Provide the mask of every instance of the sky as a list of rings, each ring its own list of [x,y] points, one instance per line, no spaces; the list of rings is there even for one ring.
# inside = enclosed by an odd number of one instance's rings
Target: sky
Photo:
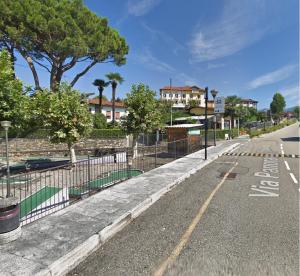
[[[109,25],[119,31],[129,46],[129,51],[126,64],[120,67],[112,64],[99,64],[94,67],[76,83],[75,88],[83,92],[89,92],[97,94],[97,88],[91,84],[95,78],[104,78],[108,72],[119,72],[125,80],[117,89],[117,96],[123,98],[129,92],[132,84],[143,82],[159,94],[159,88],[168,85],[171,77],[173,86],[195,85],[217,90],[220,96],[237,95],[243,98],[251,98],[257,100],[259,109],[268,108],[275,92],[279,91],[285,98],[288,107],[299,105],[299,11],[298,0],[154,0],[85,0],[84,3],[99,16],[108,18]],[[16,67],[17,76],[27,84],[33,84],[31,73],[25,61],[19,56]],[[42,67],[38,68],[42,86],[49,86],[49,75]],[[64,75],[63,80],[69,82],[80,69],[81,64]],[[111,97],[111,90],[107,87],[104,92],[107,97]]]

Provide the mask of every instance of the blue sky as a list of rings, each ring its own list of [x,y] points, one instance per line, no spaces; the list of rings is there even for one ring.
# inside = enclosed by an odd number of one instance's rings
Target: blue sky
[[[158,92],[160,87],[168,85],[171,77],[173,86],[194,85],[218,89],[220,97],[235,94],[244,98],[252,98],[259,101],[259,108],[268,107],[275,92],[279,91],[286,97],[287,107],[296,105],[299,100],[299,56],[298,52],[299,44],[299,9],[297,0],[190,0],[183,1],[176,0],[84,0],[85,4],[97,14],[108,18],[110,26],[115,28],[125,37],[130,49],[126,65],[120,67],[110,64],[99,64],[92,69],[83,77],[79,80],[75,87],[83,92],[98,92],[92,83],[95,78],[103,78],[107,72],[119,72],[126,81],[118,87],[117,96],[124,97],[133,83],[143,82]],[[20,57],[17,62],[17,75],[28,84],[33,84],[32,76],[25,62]],[[39,72],[42,86],[48,86],[48,73],[39,67]],[[65,72],[64,80],[69,81],[81,67],[77,67],[72,71]],[[106,88],[105,92],[110,99],[111,90]]]

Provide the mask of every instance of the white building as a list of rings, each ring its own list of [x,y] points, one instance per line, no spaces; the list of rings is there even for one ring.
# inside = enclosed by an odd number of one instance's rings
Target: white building
[[[160,97],[162,101],[171,101],[174,103],[173,107],[182,108],[183,108],[188,105],[188,104],[190,100],[194,100],[198,102],[199,106],[204,107],[205,105],[205,100],[204,98],[205,90],[196,86],[192,86],[176,87],[165,86],[160,89]]]
[[[117,122],[120,121],[120,118],[127,115],[127,112],[123,102],[115,102],[115,119]],[[107,100],[102,100],[102,114],[104,114],[106,116],[107,120],[107,122],[111,122],[112,120],[112,102],[106,101]],[[97,98],[93,98],[95,99],[89,99],[88,101],[90,113],[95,114],[99,109],[99,99]]]
[[[257,105],[258,101],[250,99],[241,99],[240,103],[236,105],[239,106],[240,106],[240,105],[244,107],[250,108],[251,107],[257,109]]]

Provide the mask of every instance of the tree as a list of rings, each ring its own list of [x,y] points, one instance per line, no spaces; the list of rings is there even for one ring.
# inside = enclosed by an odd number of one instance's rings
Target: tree
[[[97,86],[98,87],[99,95],[99,113],[103,112],[102,111],[102,101],[104,88],[108,86],[109,84],[109,82],[107,82],[101,79],[95,79],[93,83],[93,85]]]
[[[31,103],[32,117],[43,122],[43,126],[49,129],[50,137],[50,141],[54,143],[66,143],[69,149],[71,161],[72,163],[76,162],[76,158],[74,148],[74,144],[87,135],[92,127],[92,119],[87,104],[81,101],[81,96],[79,92],[74,90],[69,86],[63,83],[59,88],[59,93],[51,93],[47,90],[37,92],[33,97]]]
[[[106,129],[107,127],[107,121],[105,115],[101,113],[97,113],[93,115],[93,127],[97,129]]]
[[[28,121],[29,116],[28,115],[29,107],[28,109],[29,98],[23,90],[23,86],[22,82],[14,77],[14,73],[12,69],[12,63],[11,58],[9,54],[6,50],[0,51],[0,121],[4,120],[8,120],[12,122],[12,128],[18,132],[22,131],[25,127]]]
[[[124,80],[119,73],[111,73],[113,72],[106,74],[106,76],[109,80],[110,85],[111,83],[112,89],[112,123],[114,126],[115,122],[115,103],[116,89],[119,82],[119,84],[123,83]]]
[[[299,121],[299,116],[300,106],[296,106],[293,110],[294,117],[298,119]]]
[[[225,102],[225,116],[230,116],[231,123],[232,127],[234,123],[234,119],[236,116],[237,106],[240,104],[241,100],[240,98],[235,95],[231,96],[226,97]]]
[[[58,87],[65,72],[74,68],[78,63],[83,62],[87,63],[83,70],[76,74],[71,82],[71,86],[74,86],[76,82],[94,66],[99,63],[106,63],[111,62],[119,66],[125,64],[126,60],[125,56],[128,54],[128,47],[124,38],[120,36],[116,30],[108,26],[107,19],[98,16],[87,8],[84,4],[82,0],[9,0],[0,0],[0,46],[5,47],[13,53],[16,49],[27,62],[34,78],[35,87],[38,91],[41,87],[38,74],[37,65],[45,69],[50,74],[50,91],[58,91]]]
[[[278,92],[274,94],[273,99],[270,105],[270,108],[273,115],[275,115],[275,118],[280,118],[280,115],[283,111],[286,105],[286,103],[284,97]]]
[[[132,146],[135,148],[137,144],[137,138],[140,133],[149,133],[156,129],[160,128],[161,124],[161,113],[158,108],[160,104],[159,102],[155,97],[156,93],[150,89],[147,85],[141,84],[132,85],[131,92],[127,96],[125,100],[125,105],[129,114],[126,117],[122,119],[121,123],[122,127],[128,134],[132,134],[133,140]],[[134,158],[136,155],[136,150],[134,150]]]
[[[192,108],[200,106],[199,105],[199,100],[198,100],[193,99],[189,100],[188,104],[189,108]]]

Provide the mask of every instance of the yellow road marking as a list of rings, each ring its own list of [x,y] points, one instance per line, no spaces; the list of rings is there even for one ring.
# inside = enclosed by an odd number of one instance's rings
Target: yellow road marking
[[[212,199],[216,193],[224,183],[228,176],[238,164],[239,163],[235,163],[235,164],[224,176],[221,181],[214,189],[201,207],[189,226],[177,245],[165,261],[162,262],[158,268],[154,273],[154,276],[162,276],[168,267],[174,263],[176,259],[180,254],[183,249],[189,240],[195,228],[201,219]]]

